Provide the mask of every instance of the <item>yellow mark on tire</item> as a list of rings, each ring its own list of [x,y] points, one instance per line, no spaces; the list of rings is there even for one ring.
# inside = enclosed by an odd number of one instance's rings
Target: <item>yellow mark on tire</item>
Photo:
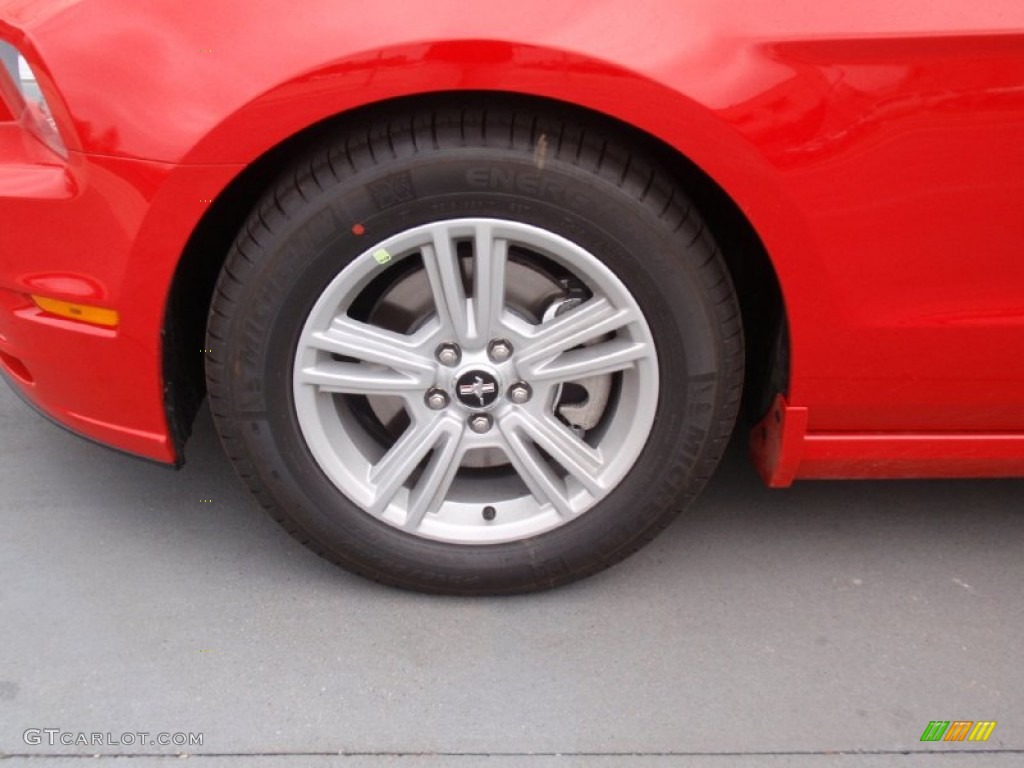
[[[533,161],[538,170],[543,170],[545,163],[548,147],[548,142],[546,134],[541,134],[537,142],[533,155]]]

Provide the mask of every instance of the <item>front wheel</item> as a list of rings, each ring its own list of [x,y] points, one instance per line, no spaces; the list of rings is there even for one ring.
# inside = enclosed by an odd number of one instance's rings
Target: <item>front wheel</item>
[[[383,122],[309,158],[271,193],[250,220],[222,271],[210,316],[208,374],[212,407],[223,442],[238,470],[284,527],[325,557],[369,578],[424,591],[468,594],[517,592],[557,585],[602,569],[641,547],[694,497],[719,459],[734,421],[742,375],[742,343],[736,297],[713,242],[683,196],[646,161],[594,131],[534,114],[460,109]]]

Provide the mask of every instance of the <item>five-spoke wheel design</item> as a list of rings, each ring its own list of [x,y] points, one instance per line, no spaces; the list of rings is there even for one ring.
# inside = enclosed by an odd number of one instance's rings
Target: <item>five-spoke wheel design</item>
[[[534,537],[579,517],[614,490],[638,459],[652,429],[659,393],[658,361],[652,334],[636,300],[600,258],[562,236],[530,224],[493,218],[458,218],[413,227],[368,247],[327,285],[308,314],[298,339],[292,376],[295,412],[302,435],[318,466],[334,486],[365,513],[418,537],[459,544],[490,544]]]

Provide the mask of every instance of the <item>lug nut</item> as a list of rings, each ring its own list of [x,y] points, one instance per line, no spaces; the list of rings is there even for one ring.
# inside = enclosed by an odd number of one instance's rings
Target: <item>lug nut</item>
[[[513,350],[511,343],[503,339],[495,339],[490,342],[488,346],[488,355],[492,361],[498,363],[506,361],[511,357]]]
[[[509,387],[508,396],[513,403],[522,404],[530,400],[532,393],[530,386],[525,382],[519,382]]]
[[[425,401],[428,407],[433,410],[440,410],[444,408],[448,405],[449,399],[447,393],[443,390],[435,388],[428,390],[425,396]]]
[[[492,421],[488,415],[482,414],[471,417],[469,421],[470,430],[480,434],[485,433],[491,429]]]
[[[461,352],[458,346],[452,343],[444,343],[439,345],[436,351],[436,356],[439,362],[446,366],[452,367],[458,364],[461,359]]]

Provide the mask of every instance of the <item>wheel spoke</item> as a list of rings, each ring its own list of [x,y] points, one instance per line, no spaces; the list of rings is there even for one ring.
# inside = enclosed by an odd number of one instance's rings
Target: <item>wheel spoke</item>
[[[517,430],[503,422],[499,424],[507,446],[506,453],[511,463],[531,493],[539,503],[550,502],[559,516],[563,518],[573,517],[574,513],[568,498],[565,482],[559,478],[539,453],[534,445],[524,438]]]
[[[421,381],[414,377],[394,371],[363,364],[329,361],[306,367],[297,373],[297,378],[300,383],[315,386],[320,392],[333,394],[410,396],[422,393],[423,385]]]
[[[606,298],[594,298],[540,326],[536,333],[527,341],[526,348],[521,350],[518,359],[519,369],[530,376],[545,363],[570,349],[598,339],[602,336],[625,327],[637,319],[633,310],[615,308]]]
[[[301,369],[297,375],[299,382],[317,387],[319,391],[329,393],[372,395],[401,394],[410,395],[421,392],[433,379],[433,362],[418,351],[418,345],[405,336],[345,317],[335,317],[326,331],[310,331],[303,336],[304,347],[356,359],[361,362],[330,360],[320,360]]]
[[[601,496],[606,490],[599,480],[600,475],[604,467],[603,457],[599,451],[591,447],[562,424],[550,416],[539,417],[525,410],[520,410],[504,418],[509,430],[523,434],[541,448],[571,475],[577,479],[584,488],[594,496]]]
[[[470,324],[465,290],[457,251],[447,228],[443,226],[437,226],[431,230],[431,242],[422,247],[421,253],[433,296],[436,309],[443,328],[451,333],[455,340],[464,345],[470,340]]]
[[[614,340],[568,351],[551,361],[533,368],[530,373],[531,380],[536,382],[547,381],[562,382],[609,374],[632,367],[636,362],[649,356],[650,350],[648,344],[615,339]]]
[[[433,374],[433,360],[419,352],[419,342],[415,342],[409,337],[343,316],[334,318],[326,331],[317,331],[307,334],[304,341],[307,346],[323,351],[354,358],[361,361],[383,365],[398,371],[406,372],[421,377],[425,382]]]
[[[449,419],[436,418],[425,421],[413,422],[378,462],[370,468],[369,480],[374,490],[374,499],[367,509],[371,514],[378,515],[382,513],[422,460],[433,449],[438,447],[443,454],[444,445],[458,441],[453,439],[461,430],[461,426]]]
[[[445,498],[458,470],[461,453],[461,432],[450,431],[446,433],[434,447],[434,452],[415,488],[411,494],[404,528],[413,531],[418,529],[426,515],[439,509]]]
[[[503,239],[494,239],[491,227],[481,226],[476,230],[474,242],[474,264],[473,327],[472,331],[474,338],[482,340],[502,335],[498,331],[501,321],[505,298],[505,274],[508,250],[508,241]]]

